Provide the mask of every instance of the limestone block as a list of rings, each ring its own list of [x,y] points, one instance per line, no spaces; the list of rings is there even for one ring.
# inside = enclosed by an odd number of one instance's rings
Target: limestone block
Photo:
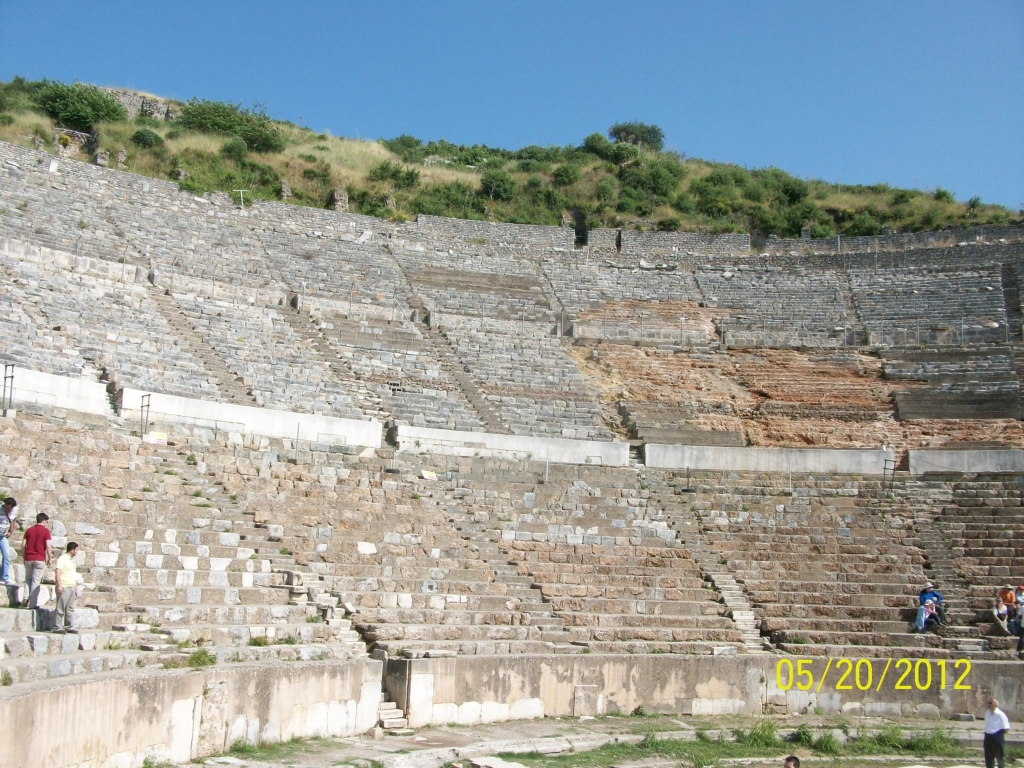
[[[72,626],[78,630],[98,628],[100,621],[99,612],[93,608],[80,608],[76,607],[72,612]]]
[[[117,565],[119,556],[118,553],[108,552],[100,552],[98,551],[94,553],[94,564],[98,567],[114,567]]]

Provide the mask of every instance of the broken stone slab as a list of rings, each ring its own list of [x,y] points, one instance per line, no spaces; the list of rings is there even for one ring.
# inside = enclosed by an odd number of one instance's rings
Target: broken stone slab
[[[493,756],[488,757],[474,758],[470,758],[470,765],[474,768],[527,768],[524,764],[516,762],[512,762]]]

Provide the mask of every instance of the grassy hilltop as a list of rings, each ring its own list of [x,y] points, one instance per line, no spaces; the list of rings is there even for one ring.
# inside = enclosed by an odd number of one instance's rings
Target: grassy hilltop
[[[530,146],[515,150],[453,144],[443,140],[424,141],[408,135],[377,141],[345,139],[270,118],[264,109],[207,101],[172,102],[177,117],[170,121],[142,117],[129,121],[123,107],[109,95],[89,85],[18,79],[0,85],[0,140],[29,147],[39,141],[52,152],[54,126],[99,134],[94,148],[111,151],[111,166],[119,150],[127,152],[126,167],[135,173],[176,181],[193,193],[249,189],[255,198],[281,199],[282,181],[291,189],[290,203],[325,207],[334,189],[345,189],[353,211],[398,220],[424,213],[461,218],[557,225],[566,217],[594,227],[757,233],[797,237],[807,221],[813,236],[878,234],[885,229],[914,231],[1015,221],[1020,215],[976,198],[961,204],[944,188],[929,192],[879,185],[850,185],[799,179],[777,168],[751,170],[735,165],[706,161],[663,150],[664,135],[659,127],[631,121],[585,137],[578,146]]]

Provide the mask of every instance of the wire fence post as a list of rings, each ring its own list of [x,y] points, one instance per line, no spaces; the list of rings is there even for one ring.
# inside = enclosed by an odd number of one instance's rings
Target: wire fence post
[[[0,402],[0,407],[6,415],[7,411],[13,409],[14,377],[15,364],[5,364],[4,369],[3,394],[3,398]]]
[[[144,436],[148,430],[151,394],[146,394],[141,397],[140,418],[140,435]]]

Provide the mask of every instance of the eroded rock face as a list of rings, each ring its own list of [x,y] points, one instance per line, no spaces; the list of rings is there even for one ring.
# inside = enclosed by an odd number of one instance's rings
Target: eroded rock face
[[[701,354],[622,345],[573,348],[572,353],[589,383],[602,389],[606,418],[623,417],[631,428],[669,429],[678,425],[714,431],[740,431],[751,446],[822,447],[864,448],[885,445],[898,450],[960,442],[997,441],[1012,445],[1024,445],[1024,430],[1015,419],[899,421],[894,403],[894,393],[923,387],[921,382],[883,378],[883,361],[876,357],[852,353],[824,355],[793,350],[747,350]],[[626,311],[620,306],[609,315],[609,324]],[[583,316],[602,315],[598,310]]]

